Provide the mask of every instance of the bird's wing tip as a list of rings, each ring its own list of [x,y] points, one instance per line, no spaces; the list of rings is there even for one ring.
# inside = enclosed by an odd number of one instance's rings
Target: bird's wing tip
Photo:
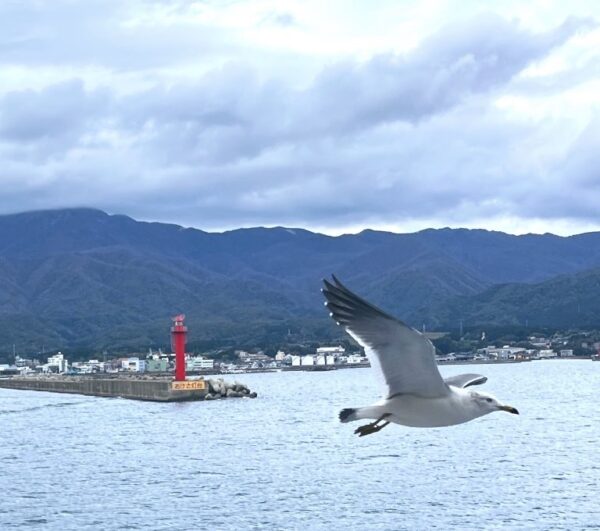
[[[335,285],[329,280],[325,278],[321,280],[326,288],[321,288],[321,291],[324,292],[328,290],[331,290],[331,288],[335,288]]]

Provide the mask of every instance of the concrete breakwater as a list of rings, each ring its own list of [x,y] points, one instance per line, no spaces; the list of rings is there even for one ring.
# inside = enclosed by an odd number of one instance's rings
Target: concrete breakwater
[[[207,379],[189,380],[176,382],[168,378],[103,377],[63,376],[34,376],[32,377],[13,377],[0,379],[0,388],[67,393],[106,397],[120,397],[129,399],[164,402],[199,400],[211,400],[223,398],[247,397],[255,399],[256,393],[252,392],[243,384],[226,382],[222,379]]]
[[[257,394],[256,392],[251,392],[247,386],[238,382],[234,382],[232,383],[224,381],[221,377],[217,379],[212,379],[206,380],[208,384],[208,392],[203,399],[210,400],[224,398],[232,398],[243,397],[256,398]]]

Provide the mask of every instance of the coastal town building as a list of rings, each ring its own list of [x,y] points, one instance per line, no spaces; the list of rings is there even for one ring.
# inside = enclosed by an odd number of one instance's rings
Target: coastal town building
[[[336,359],[333,355],[329,355],[323,354],[321,355],[317,355],[316,358],[316,365],[335,365],[336,363]]]
[[[333,347],[320,347],[316,349],[316,356],[331,356],[335,357],[340,356],[345,356],[345,348],[341,346],[337,346]]]
[[[4,364],[0,364],[0,376],[9,376],[16,375],[20,373],[20,369],[15,365]]]
[[[521,347],[512,347],[505,345],[504,347],[498,348],[494,346],[487,347],[478,351],[481,352],[490,359],[494,360],[506,360],[513,359],[522,358],[526,351],[526,349]]]
[[[315,364],[315,360],[313,355],[306,355],[301,357],[301,365],[304,366],[312,366]]]
[[[92,359],[85,362],[73,362],[71,366],[71,372],[81,374],[88,374],[106,372],[106,368],[105,363],[100,361],[96,359]]]
[[[14,365],[20,369],[24,368],[28,368],[32,369],[40,365],[40,360],[33,358],[23,358],[16,354]]]
[[[44,372],[48,372],[63,373],[67,372],[69,367],[69,363],[62,353],[63,352],[58,352],[57,354],[49,357],[47,363],[44,367]]]
[[[197,357],[191,357],[186,360],[186,368],[188,371],[211,370],[214,368],[214,359],[205,358],[201,356]]]
[[[346,357],[345,362],[345,363],[349,365],[353,365],[364,364],[368,362],[366,357],[358,355],[359,354],[351,354]]]
[[[542,349],[538,351],[538,359],[547,359],[556,358],[557,354],[554,350],[550,349]]]
[[[146,359],[146,372],[165,372],[169,370],[169,362],[167,358],[158,358],[154,358]]]
[[[128,358],[123,358],[121,361],[121,366],[123,370],[133,372],[143,373],[146,369],[146,360],[138,357],[132,357]]]
[[[531,336],[528,339],[530,344],[535,347],[545,349],[549,348],[551,345],[551,341],[545,337]]]
[[[241,363],[245,364],[250,365],[256,362],[260,362],[267,363],[272,361],[272,359],[261,351],[255,353],[241,350],[235,352]]]

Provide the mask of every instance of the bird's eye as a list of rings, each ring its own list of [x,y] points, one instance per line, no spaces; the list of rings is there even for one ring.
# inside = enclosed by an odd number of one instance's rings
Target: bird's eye
[[[493,402],[492,401],[492,399],[490,398],[486,398],[486,401],[489,403]]]

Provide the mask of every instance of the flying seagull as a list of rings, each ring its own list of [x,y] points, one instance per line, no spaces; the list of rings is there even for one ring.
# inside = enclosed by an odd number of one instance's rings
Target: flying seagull
[[[441,427],[463,423],[495,411],[504,411],[518,415],[517,409],[500,403],[491,395],[473,390],[468,387],[485,383],[488,378],[477,374],[463,374],[443,379],[438,369],[435,358],[435,347],[424,335],[361,298],[344,286],[336,277],[332,276],[333,282],[325,280],[323,291],[331,317],[353,338],[364,348],[372,366],[378,370],[384,381],[384,399],[370,406],[344,409],[339,413],[340,421],[344,423],[364,419],[375,419],[370,423],[359,427],[354,431],[361,437],[379,431],[391,422],[412,427]]]

